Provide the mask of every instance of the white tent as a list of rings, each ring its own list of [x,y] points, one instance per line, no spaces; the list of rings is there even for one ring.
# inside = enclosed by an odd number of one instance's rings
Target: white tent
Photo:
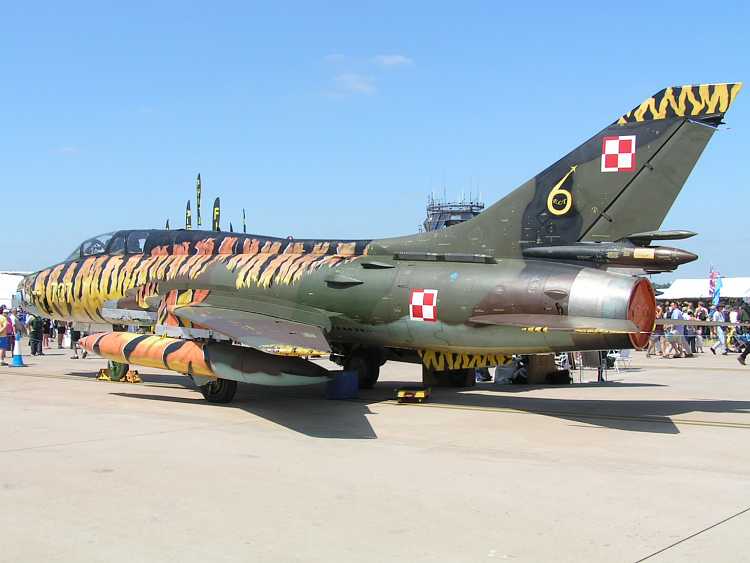
[[[699,279],[683,279],[675,279],[668,289],[662,290],[662,295],[657,295],[657,299],[664,300],[675,300],[690,299],[695,300],[699,299],[706,300],[710,299],[709,282],[709,278]],[[750,297],[750,277],[721,277],[722,286],[720,292],[721,299],[736,298],[743,298]]]
[[[16,291],[19,284],[23,277],[21,274],[11,273],[0,273],[0,305],[4,305],[7,307],[11,307],[11,297]]]

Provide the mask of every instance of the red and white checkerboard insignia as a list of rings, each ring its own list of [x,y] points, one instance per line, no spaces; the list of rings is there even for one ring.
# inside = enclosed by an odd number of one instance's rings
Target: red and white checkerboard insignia
[[[410,296],[410,316],[411,320],[433,322],[437,321],[437,298],[438,290],[432,289],[412,289]]]
[[[603,138],[601,162],[601,172],[630,172],[635,170],[636,166],[636,135],[629,135],[627,136],[607,136]]]

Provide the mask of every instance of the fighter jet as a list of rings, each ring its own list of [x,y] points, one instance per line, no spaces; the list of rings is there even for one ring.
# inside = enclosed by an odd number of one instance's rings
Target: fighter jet
[[[505,363],[509,355],[644,347],[655,322],[655,293],[647,278],[620,273],[622,267],[648,272],[669,271],[698,257],[687,251],[651,243],[690,237],[691,231],[659,231],[662,222],[702,152],[740,90],[741,82],[668,87],[642,102],[473,219],[439,231],[375,240],[314,240],[195,230],[123,230],[86,239],[66,260],[25,277],[18,289],[24,306],[44,316],[87,323],[151,326],[154,334],[107,331],[83,338],[83,347],[115,362],[167,369],[190,376],[210,402],[231,402],[239,382],[291,386],[327,380],[331,374],[312,361],[268,352],[279,347],[297,347],[324,352],[346,369],[357,371],[361,388],[373,387],[386,360],[421,362],[425,377],[464,386],[474,369]],[[523,112],[523,97],[514,101]]]

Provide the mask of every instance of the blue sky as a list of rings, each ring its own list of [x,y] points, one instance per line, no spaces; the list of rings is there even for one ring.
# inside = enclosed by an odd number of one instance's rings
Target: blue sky
[[[261,3],[119,2],[6,4],[0,41],[2,128],[0,147],[6,227],[0,269],[35,269],[60,260],[86,236],[119,228],[162,227],[166,218],[179,227],[198,172],[204,177],[204,203],[221,195],[224,225],[241,223],[241,207],[246,207],[250,232],[303,237],[380,237],[414,232],[422,219],[428,192],[481,192],[487,204],[500,198],[632,107],[666,85],[747,80],[750,62],[747,32],[750,13],[741,3],[682,2],[667,9],[654,2],[598,2],[587,3],[534,3],[338,2]],[[664,227],[693,229],[701,234],[681,245],[702,255],[699,262],[682,267],[680,276],[704,276],[712,262],[726,275],[748,275],[747,195],[750,136],[750,85],[746,87],[727,117],[728,127],[716,134],[667,218]]]

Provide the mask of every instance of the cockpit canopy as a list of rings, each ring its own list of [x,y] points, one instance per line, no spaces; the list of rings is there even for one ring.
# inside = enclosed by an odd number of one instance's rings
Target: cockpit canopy
[[[161,255],[224,254],[256,252],[280,252],[292,245],[295,253],[313,252],[326,254],[361,255],[371,240],[295,239],[291,236],[285,238],[219,231],[179,230],[152,230],[128,230],[114,231],[86,239],[69,255],[66,262],[97,255]]]
[[[143,254],[148,236],[150,231],[144,230],[136,231],[115,231],[95,236],[85,240],[68,256],[67,261],[73,260],[90,256],[103,254],[114,255],[137,254]]]

